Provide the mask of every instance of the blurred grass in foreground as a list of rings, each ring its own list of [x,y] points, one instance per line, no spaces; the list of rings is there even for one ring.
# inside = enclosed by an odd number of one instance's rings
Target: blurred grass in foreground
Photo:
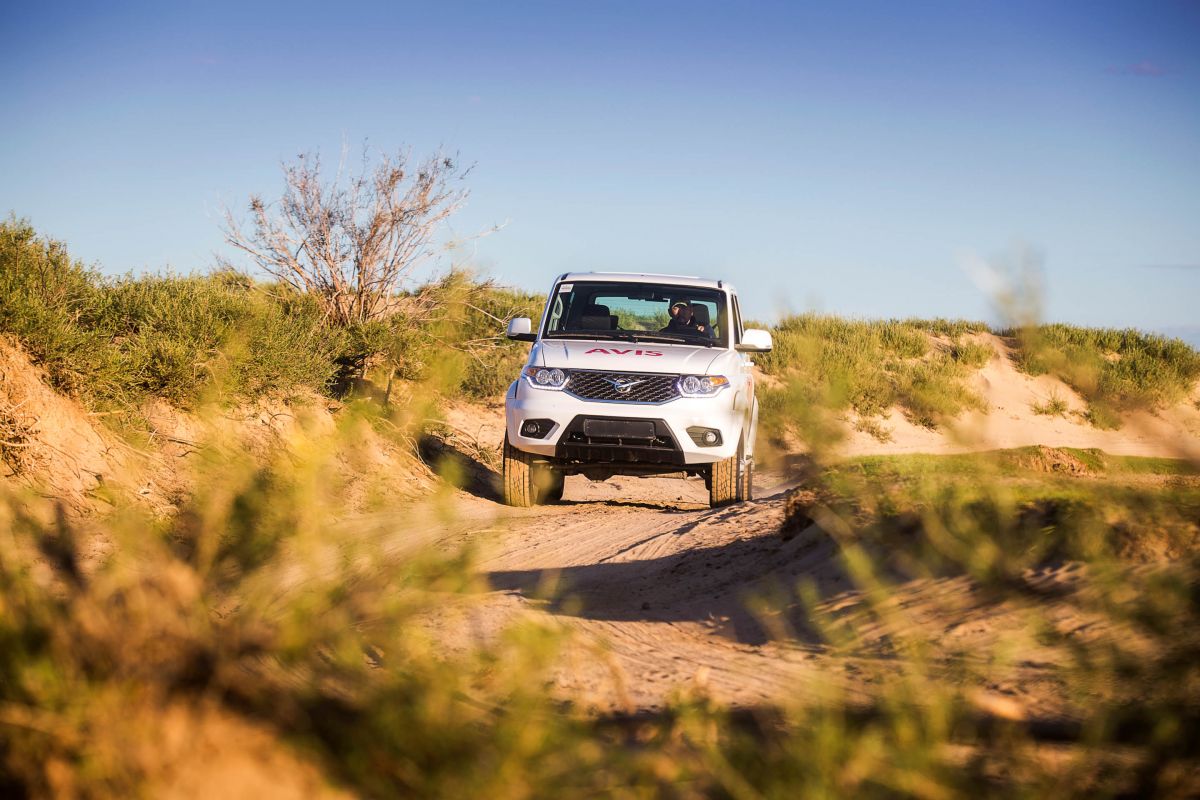
[[[814,519],[836,541],[868,615],[887,630],[887,657],[862,666],[879,695],[867,708],[833,688],[749,712],[720,708],[696,688],[662,713],[593,717],[549,692],[549,671],[567,636],[562,630],[523,624],[485,642],[470,636],[468,589],[476,589],[471,552],[439,550],[428,534],[454,517],[444,498],[347,523],[341,499],[341,461],[356,458],[354,427],[379,421],[347,413],[332,436],[307,431],[278,459],[264,466],[215,440],[206,451],[202,487],[176,518],[155,521],[129,511],[79,526],[40,498],[7,494],[0,506],[0,753],[4,789],[13,795],[118,797],[153,792],[170,769],[138,755],[162,736],[171,710],[212,705],[275,732],[279,748],[318,765],[330,783],[369,796],[489,796],[853,797],[994,795],[1092,796],[1109,790],[1180,794],[1197,762],[1200,594],[1197,588],[1195,469],[1189,465],[1081,452],[1078,457],[1117,482],[1029,470],[1029,457],[1051,458],[1033,449],[972,457],[864,459],[813,473],[807,503],[793,498],[791,525]],[[898,593],[912,578],[965,575],[988,593],[979,602],[1013,606],[1028,617],[1029,634],[1063,654],[1060,677],[1085,714],[1065,726],[998,713],[975,692],[1019,657],[998,641],[994,653],[946,654],[908,624]],[[1133,571],[1119,539],[1159,536],[1174,525],[1186,534],[1181,558]],[[806,614],[831,654],[869,651],[859,629],[811,598]],[[1086,564],[1086,577],[1067,592],[1047,589],[1035,571],[1066,560]],[[1043,611],[1064,602],[1097,620],[1083,639],[1055,628]],[[1172,496],[1138,480],[1182,481]],[[111,556],[85,557],[99,540],[113,544]]]

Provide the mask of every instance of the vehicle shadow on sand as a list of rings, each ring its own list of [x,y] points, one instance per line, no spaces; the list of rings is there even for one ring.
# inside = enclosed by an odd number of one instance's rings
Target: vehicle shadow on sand
[[[800,534],[786,541],[776,533],[740,537],[719,546],[691,548],[660,557],[629,561],[611,561],[553,569],[494,571],[485,575],[494,590],[514,593],[543,604],[549,612],[607,621],[696,622],[712,626],[717,634],[754,646],[782,636],[807,645],[825,641],[810,621],[800,594],[801,581],[808,583],[821,601],[856,589],[840,561],[836,544],[815,525]],[[655,536],[681,536],[713,519],[709,515]],[[616,558],[646,541],[635,543],[609,558]]]
[[[683,501],[657,503],[633,500],[625,500],[617,498],[596,498],[592,499],[564,499],[550,505],[561,507],[576,507],[582,511],[596,507],[641,509],[670,514],[693,513],[703,509],[703,504],[697,502]]]

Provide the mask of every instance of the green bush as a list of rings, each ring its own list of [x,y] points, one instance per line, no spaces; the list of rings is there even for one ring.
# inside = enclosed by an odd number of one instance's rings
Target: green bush
[[[545,296],[501,287],[489,281],[480,281],[469,272],[456,270],[402,298],[395,315],[387,321],[386,343],[380,348],[395,366],[398,376],[408,380],[425,380],[433,378],[443,391],[479,399],[493,398],[501,394],[516,376],[528,353],[529,344],[508,340],[503,333],[510,318],[525,316],[532,318],[536,330],[545,301]]]
[[[457,270],[398,299],[386,317],[343,329],[329,324],[314,299],[280,284],[264,284],[232,271],[199,276],[150,275],[109,278],[70,259],[63,244],[40,238],[28,223],[12,220],[0,225],[0,332],[13,334],[48,372],[55,387],[96,407],[128,408],[153,395],[184,406],[193,405],[208,391],[230,401],[254,398],[268,392],[304,387],[323,392],[346,387],[349,379],[381,366],[405,380],[421,381],[434,377],[445,392],[477,398],[493,397],[503,392],[527,355],[528,345],[508,341],[502,334],[507,321],[514,316],[540,317],[544,296],[507,289]]]
[[[322,391],[330,385],[346,343],[344,334],[325,325],[319,309],[311,299],[278,285],[262,285],[233,272],[191,277],[165,275],[107,278],[71,260],[62,244],[39,238],[28,223],[12,221],[0,225],[0,332],[12,334],[47,371],[53,386],[96,407],[128,408],[153,395],[184,405],[194,404],[210,389],[229,399],[253,398],[272,391],[306,387]]]
[[[1053,374],[1072,386],[1089,404],[1088,418],[1101,427],[1117,427],[1120,412],[1141,408],[1153,409],[1179,401],[1187,396],[1200,378],[1200,353],[1181,340],[1132,329],[1085,328],[1063,324],[1047,324],[1033,328],[1006,331],[1018,341],[1016,361],[1019,368],[1032,375]]]
[[[865,321],[811,314],[787,317],[773,329],[775,350],[756,359],[764,371],[793,384],[809,387],[823,398],[823,406],[836,412],[851,409],[862,417],[880,416],[896,405],[913,421],[930,427],[969,408],[980,407],[982,401],[962,383],[969,371],[990,356],[990,348],[981,343],[956,341],[948,352],[935,348],[930,336],[936,331],[961,335],[974,331],[972,323],[937,321]],[[797,402],[778,402],[768,398],[763,406],[768,412],[768,427],[788,424],[788,418],[773,416],[772,408],[797,407]]]
[[[192,404],[207,387],[217,384],[225,397],[254,398],[270,392],[302,386],[325,391],[337,373],[337,358],[343,351],[344,338],[339,331],[328,328],[315,301],[281,286],[260,286],[238,275],[220,273],[202,277],[154,276],[124,279],[113,284],[108,294],[102,328],[110,332],[127,370],[127,385],[132,392],[155,395],[183,405]]]
[[[98,273],[71,259],[62,243],[39,238],[31,225],[23,221],[9,220],[0,224],[0,331],[15,336],[32,356],[46,368],[52,385],[66,393],[94,397],[118,393],[121,369],[107,335],[94,322],[104,303],[104,281]]]
[[[1066,417],[1069,410],[1069,406],[1066,400],[1056,393],[1052,393],[1050,397],[1043,403],[1032,403],[1031,408],[1035,415]]]

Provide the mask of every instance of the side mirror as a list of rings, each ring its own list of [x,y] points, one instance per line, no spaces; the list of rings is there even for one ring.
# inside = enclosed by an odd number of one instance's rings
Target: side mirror
[[[522,317],[510,319],[507,327],[506,336],[511,340],[532,342],[537,340],[536,334],[532,333],[532,323],[530,318]]]
[[[767,352],[772,350],[773,346],[772,336],[768,331],[760,329],[748,329],[743,332],[741,342],[736,345],[735,349],[739,352]]]

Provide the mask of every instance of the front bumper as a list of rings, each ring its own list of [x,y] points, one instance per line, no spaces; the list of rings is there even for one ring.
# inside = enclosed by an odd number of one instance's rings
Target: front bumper
[[[510,386],[506,398],[506,428],[510,444],[519,450],[553,459],[576,454],[572,442],[563,439],[570,425],[580,417],[651,420],[667,426],[678,453],[678,464],[697,465],[709,464],[729,458],[736,454],[745,414],[739,407],[737,393],[729,388],[710,398],[679,397],[661,404],[608,402],[583,400],[565,392],[533,388],[520,378]],[[715,446],[699,446],[688,433],[690,426],[717,429],[721,435],[721,443]],[[522,435],[521,428],[525,420],[552,420],[553,426],[547,435],[539,438]]]

